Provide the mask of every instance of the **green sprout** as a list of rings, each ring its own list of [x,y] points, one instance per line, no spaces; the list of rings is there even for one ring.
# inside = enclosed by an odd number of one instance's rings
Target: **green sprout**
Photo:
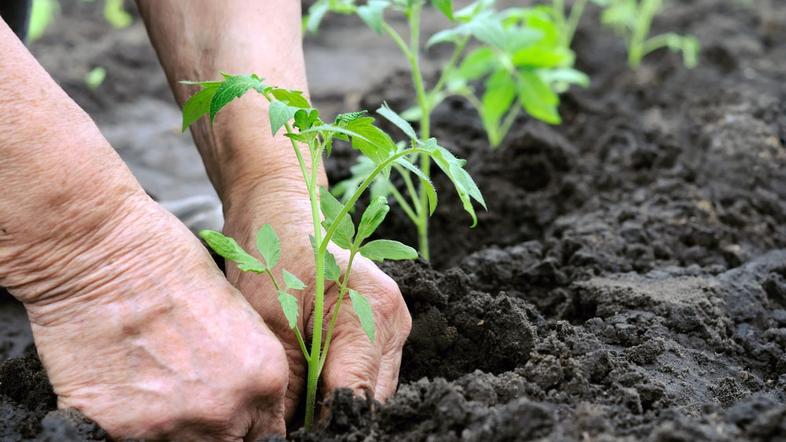
[[[223,107],[251,90],[262,95],[269,104],[268,116],[273,135],[282,130],[291,143],[309,195],[314,230],[310,237],[315,261],[313,328],[309,344],[298,324],[300,308],[298,298],[292,294],[306,289],[306,285],[296,276],[284,269],[276,269],[281,253],[280,240],[270,225],[263,225],[257,233],[256,246],[260,259],[244,249],[233,239],[214,231],[201,231],[200,236],[217,254],[235,263],[240,270],[267,275],[275,288],[284,316],[296,337],[308,366],[306,393],[305,427],[309,431],[313,426],[318,382],[329,350],[334,328],[343,300],[347,295],[364,331],[372,342],[376,339],[372,308],[365,296],[349,288],[350,268],[358,254],[374,261],[413,259],[417,257],[416,250],[397,241],[381,239],[369,240],[390,211],[386,197],[373,197],[356,226],[350,215],[361,196],[381,176],[387,176],[392,168],[402,168],[416,176],[424,190],[428,214],[433,213],[437,203],[436,191],[425,173],[412,161],[417,158],[433,160],[451,180],[474,224],[476,218],[472,200],[484,204],[480,191],[464,168],[465,161],[455,157],[433,138],[420,139],[409,124],[384,104],[377,113],[398,127],[408,138],[407,143],[396,144],[388,134],[375,125],[375,119],[364,112],[340,114],[333,123],[325,123],[301,92],[268,86],[258,75],[225,75],[222,81],[185,82],[202,86],[183,106],[183,131],[207,113],[212,121]],[[355,187],[346,201],[341,202],[317,184],[317,174],[323,154],[329,155],[335,140],[345,141],[362,153],[370,164],[361,182]],[[326,330],[322,330],[325,319],[325,280],[335,281],[339,288],[338,298]],[[331,243],[349,252],[349,257],[343,273],[327,248]],[[300,145],[307,145],[310,155],[310,166],[300,149]]]
[[[589,77],[573,68],[574,54],[563,43],[555,18],[545,7],[517,8],[495,11],[493,0],[479,0],[459,10],[454,10],[453,0],[431,0],[431,4],[451,22],[452,26],[429,37],[426,47],[447,43],[453,46],[452,55],[442,67],[440,75],[429,88],[425,81],[420,62],[421,46],[421,16],[426,0],[370,0],[360,5],[354,0],[319,0],[310,9],[303,23],[308,31],[315,32],[324,16],[329,12],[358,15],[373,31],[387,36],[394,42],[408,62],[414,90],[416,106],[401,113],[407,121],[418,121],[419,134],[412,137],[423,141],[429,139],[431,131],[431,115],[435,108],[450,96],[462,96],[477,110],[492,147],[498,146],[508,133],[517,117],[524,111],[533,117],[551,124],[558,124],[562,121],[558,112],[559,96],[571,84],[587,86]],[[428,220],[428,189],[422,185],[417,189],[413,182],[413,172],[405,167],[394,167],[403,182],[402,190],[392,184],[388,176],[381,177],[372,190],[374,195],[391,195],[417,229],[419,252],[425,259],[429,259]],[[345,202],[371,165],[367,159],[361,157],[350,178],[333,189]],[[385,20],[386,11],[402,13],[408,24],[408,36],[403,36]],[[420,155],[420,171],[430,179],[430,156]],[[482,94],[476,90],[476,84],[483,84]]]
[[[654,51],[663,48],[667,48],[674,52],[681,52],[684,65],[688,68],[694,68],[698,63],[698,54],[701,46],[695,37],[679,35],[674,33],[666,33],[653,36],[649,36],[653,19],[663,7],[663,0],[593,0],[604,8],[601,19],[603,23],[616,31],[625,41],[628,51],[628,64],[633,68],[637,68],[645,56]]]

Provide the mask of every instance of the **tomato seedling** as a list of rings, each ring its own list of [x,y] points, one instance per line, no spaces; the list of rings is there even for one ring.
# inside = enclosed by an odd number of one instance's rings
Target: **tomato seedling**
[[[684,65],[689,68],[695,67],[698,63],[698,54],[701,46],[695,37],[679,35],[675,33],[666,33],[653,36],[649,36],[653,19],[663,7],[663,0],[592,0],[604,8],[601,17],[602,22],[613,29],[622,37],[626,44],[628,52],[628,64],[633,68],[637,68],[645,56],[654,51],[663,48],[667,48],[675,52],[681,52]]]
[[[432,0],[431,4],[449,20],[453,27],[436,33],[428,39],[426,46],[449,44],[453,46],[452,55],[442,67],[440,75],[429,89],[426,84],[420,63],[421,45],[421,16],[426,0],[369,0],[363,4],[350,0],[319,0],[310,9],[304,26],[314,33],[327,12],[357,15],[375,32],[388,36],[397,46],[408,62],[414,90],[416,106],[401,113],[406,120],[419,122],[419,140],[426,140],[430,137],[432,111],[449,96],[463,96],[479,113],[490,143],[494,148],[500,144],[522,110],[547,123],[559,124],[561,120],[558,112],[559,94],[571,84],[587,85],[589,80],[587,76],[573,68],[574,55],[567,45],[562,44],[559,29],[552,15],[542,7],[494,10],[494,0],[481,0],[455,11],[452,0]],[[384,176],[373,188],[378,195],[391,194],[417,229],[419,252],[424,258],[429,259],[427,189],[414,187],[412,173],[404,168],[395,168],[402,175],[403,186],[401,191]],[[352,171],[353,177],[333,188],[345,201],[371,165],[367,159],[361,158]],[[408,35],[403,37],[385,18],[386,10],[401,14],[407,19]],[[419,161],[421,171],[430,178],[430,158],[423,154]],[[473,85],[480,82],[485,86],[480,95]]]
[[[375,125],[375,119],[362,112],[341,114],[331,123],[322,122],[319,113],[300,92],[266,85],[258,75],[225,75],[222,81],[188,82],[202,87],[183,106],[183,130],[208,113],[212,121],[223,107],[251,90],[262,95],[269,104],[268,117],[270,127],[274,135],[282,130],[292,145],[309,197],[314,230],[311,236],[315,264],[313,326],[310,343],[306,341],[299,327],[300,307],[299,299],[292,293],[307,290],[306,284],[285,269],[277,269],[281,254],[280,240],[270,225],[261,226],[256,237],[256,247],[260,258],[245,250],[233,239],[215,231],[201,231],[200,236],[217,254],[234,263],[242,271],[264,274],[272,281],[285,318],[296,337],[308,366],[306,393],[305,427],[310,430],[313,425],[318,382],[329,350],[336,320],[344,298],[348,295],[362,328],[372,342],[376,339],[372,308],[366,297],[349,287],[352,264],[358,254],[374,261],[412,259],[418,257],[415,249],[396,241],[382,239],[368,240],[385,218],[389,210],[387,199],[381,196],[372,198],[356,226],[350,215],[362,194],[381,176],[387,176],[392,168],[404,168],[419,180],[426,197],[428,214],[433,213],[437,203],[437,194],[427,175],[412,162],[415,157],[432,159],[451,180],[474,223],[476,218],[472,200],[484,205],[482,194],[463,167],[465,162],[457,158],[439,144],[435,138],[419,139],[411,125],[384,104],[377,112],[402,130],[409,139],[408,145],[397,145],[388,134]],[[341,202],[317,184],[317,174],[323,154],[329,155],[335,140],[347,141],[369,161],[369,167],[346,201]],[[337,282],[339,289],[338,298],[325,331],[325,280]],[[341,270],[327,246],[332,243],[349,252],[347,267]],[[305,158],[298,145],[307,145],[310,158]]]

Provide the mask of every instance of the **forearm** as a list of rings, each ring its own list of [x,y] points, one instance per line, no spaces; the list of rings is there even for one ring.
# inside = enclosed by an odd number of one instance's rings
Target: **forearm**
[[[137,0],[140,10],[176,98],[181,106],[197,88],[178,83],[183,80],[207,80],[220,78],[220,72],[239,73],[256,73],[264,78],[267,84],[307,92],[307,85],[301,39],[300,1],[296,0],[234,0],[218,2],[213,0],[172,0],[164,2],[153,0]],[[225,204],[233,193],[244,193],[241,189],[250,187],[261,181],[274,182],[280,179],[291,185],[302,182],[295,154],[289,141],[281,135],[273,137],[268,123],[266,101],[257,94],[249,94],[221,111],[212,126],[205,117],[192,127],[192,134],[205,163],[208,174]],[[308,150],[303,146],[302,152],[308,159]],[[325,181],[324,173],[320,171],[321,180]]]
[[[144,194],[134,178],[88,117],[59,87],[37,62],[1,19],[0,22],[0,107],[3,111],[0,115],[0,201],[0,284],[14,289],[15,294],[25,295],[25,288],[32,279],[46,277],[49,265],[54,275],[56,269],[67,268],[68,262],[48,262],[56,259],[57,254],[49,252],[56,248],[66,249],[91,235],[131,197]]]

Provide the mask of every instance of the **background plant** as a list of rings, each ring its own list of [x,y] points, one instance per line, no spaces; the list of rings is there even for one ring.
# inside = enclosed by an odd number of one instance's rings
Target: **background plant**
[[[414,91],[416,106],[401,113],[407,120],[418,121],[419,140],[429,139],[431,131],[431,115],[434,109],[449,96],[462,96],[478,111],[491,145],[497,147],[507,134],[517,116],[524,111],[536,118],[552,124],[560,123],[558,93],[565,90],[569,84],[588,85],[588,77],[573,68],[574,54],[562,42],[560,31],[552,15],[544,8],[512,8],[501,11],[494,10],[494,0],[481,0],[455,11],[452,0],[431,0],[433,4],[454,26],[437,33],[428,38],[426,45],[451,44],[453,51],[433,85],[427,85],[421,68],[420,57],[423,40],[421,34],[421,16],[426,0],[370,0],[362,5],[352,0],[320,0],[311,7],[304,24],[309,31],[315,32],[326,13],[356,14],[375,32],[388,36],[398,47],[408,62]],[[391,194],[417,229],[419,252],[424,258],[429,259],[428,230],[428,188],[414,186],[411,170],[397,166],[403,182],[401,191],[384,176],[374,187],[375,195]],[[346,200],[372,163],[361,157],[351,178],[333,190]],[[403,14],[408,23],[408,35],[402,35],[384,19],[386,11]],[[420,170],[430,178],[430,158],[421,154]],[[477,83],[483,83],[482,93],[474,88]]]
[[[396,144],[390,136],[375,125],[375,120],[364,112],[341,114],[330,124],[322,121],[318,110],[312,107],[301,92],[268,86],[258,75],[225,75],[222,81],[193,82],[202,88],[185,103],[183,110],[183,130],[204,115],[209,114],[211,122],[225,105],[251,91],[257,92],[269,102],[268,119],[274,135],[282,130],[291,143],[309,195],[314,230],[310,237],[314,253],[315,271],[313,326],[310,343],[306,341],[298,326],[299,300],[291,293],[308,289],[294,273],[276,269],[281,253],[280,239],[270,225],[263,225],[257,233],[256,246],[260,259],[243,249],[235,240],[215,231],[201,231],[200,236],[216,253],[236,264],[240,270],[267,275],[276,289],[279,302],[289,325],[295,334],[308,366],[305,425],[308,430],[312,428],[315,410],[317,386],[329,350],[334,328],[343,299],[348,295],[362,327],[370,340],[375,341],[375,328],[372,310],[365,296],[348,287],[352,264],[358,254],[375,261],[409,259],[417,258],[417,251],[397,241],[369,238],[384,220],[389,210],[387,199],[381,196],[372,199],[356,226],[350,215],[361,195],[381,176],[388,176],[392,168],[403,168],[416,176],[425,192],[429,213],[433,212],[437,203],[436,191],[425,173],[412,162],[414,157],[432,159],[452,181],[474,223],[476,219],[472,199],[484,205],[483,199],[473,180],[463,168],[464,162],[439,145],[434,138],[420,139],[408,122],[384,105],[376,112],[401,129],[408,138],[408,143]],[[347,141],[364,155],[371,166],[345,202],[340,202],[327,191],[318,187],[317,174],[323,154],[329,155],[335,140]],[[339,287],[339,294],[330,320],[325,331],[325,280],[335,281]],[[331,243],[349,252],[348,263],[342,273],[333,254],[327,249]],[[301,152],[300,144],[308,146],[310,165]]]

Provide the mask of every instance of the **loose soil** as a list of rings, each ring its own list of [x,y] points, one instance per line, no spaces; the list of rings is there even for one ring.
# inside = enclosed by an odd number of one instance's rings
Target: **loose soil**
[[[626,67],[621,42],[587,18],[576,39],[579,66],[594,79],[591,88],[565,93],[561,110],[565,123],[552,127],[522,117],[500,149],[490,150],[475,114],[461,100],[449,100],[436,111],[434,133],[444,144],[466,159],[491,209],[480,214],[479,226],[472,231],[443,178],[436,178],[443,195],[432,225],[433,262],[385,263],[384,268],[398,282],[414,317],[413,331],[405,349],[399,391],[385,406],[353,398],[342,390],[331,399],[333,415],[319,434],[293,433],[294,440],[567,441],[786,441],[786,149],[786,10],[772,2],[695,0],[672,3],[655,28],[694,33],[703,44],[701,64],[694,70],[684,69],[675,54],[656,53],[635,73]],[[34,352],[0,365],[0,439],[9,440],[102,440],[105,435],[74,412],[55,410],[56,401]],[[397,109],[406,106],[410,88],[405,75],[396,74],[364,95],[362,106],[374,110],[384,99]],[[401,216],[393,216],[383,235],[412,240],[412,230]],[[328,170],[334,180],[344,176],[350,155],[340,151]]]

